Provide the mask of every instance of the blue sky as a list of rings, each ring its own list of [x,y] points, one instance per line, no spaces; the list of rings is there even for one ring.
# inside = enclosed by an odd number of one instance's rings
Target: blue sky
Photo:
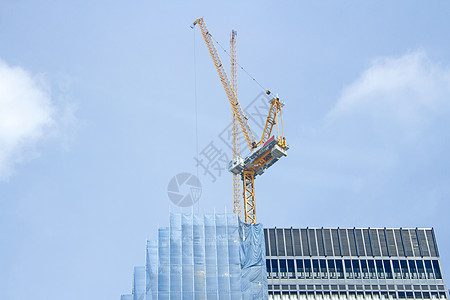
[[[0,3],[0,237],[0,288],[5,299],[114,299],[131,290],[133,265],[144,265],[145,240],[155,238],[157,227],[167,225],[169,210],[179,211],[167,198],[167,185],[173,176],[182,172],[196,173],[195,78],[196,77],[199,152],[212,142],[230,157],[230,152],[218,137],[230,120],[230,108],[198,29],[194,32],[189,26],[197,17],[204,17],[213,35],[222,45],[227,46],[231,29],[237,30],[238,61],[263,85],[279,95],[286,103],[284,110],[285,133],[291,148],[288,155],[256,181],[257,219],[267,226],[435,227],[445,277],[450,269],[450,228],[448,220],[450,188],[449,130],[450,120],[450,36],[449,3],[444,1],[304,1],[212,2],[89,1],[4,1]],[[214,181],[198,169],[204,192],[194,210],[199,212],[232,211],[231,175],[223,171]],[[243,106],[251,102],[261,91],[244,72],[239,72],[239,96]],[[224,64],[228,66],[228,58],[221,53]]]

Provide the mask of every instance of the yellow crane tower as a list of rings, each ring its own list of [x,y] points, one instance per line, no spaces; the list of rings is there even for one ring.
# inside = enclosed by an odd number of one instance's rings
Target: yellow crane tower
[[[238,95],[237,76],[237,67],[236,44],[236,40],[237,32],[233,29],[230,35],[230,60],[231,82],[231,86],[233,90],[237,100]],[[231,113],[232,115],[232,125],[231,129],[232,137],[232,161],[240,157],[239,134],[238,124],[237,119],[232,109]],[[240,174],[233,174],[233,212],[240,217],[241,215],[241,208],[240,201],[241,197],[240,180]]]
[[[231,53],[230,57],[231,73],[231,82],[229,80],[214,44],[212,37],[202,17],[193,22],[193,26],[198,25],[216,69],[229,101],[232,109],[232,131],[233,151],[232,160],[229,165],[229,171],[233,174],[234,206],[233,204],[234,212],[240,216],[240,195],[238,182],[240,177],[243,183],[244,215],[244,221],[248,224],[256,224],[256,213],[254,180],[257,175],[262,175],[266,169],[270,167],[282,157],[287,155],[287,151],[289,147],[284,136],[282,116],[282,108],[284,105],[277,96],[270,100],[270,107],[263,132],[260,141],[256,140],[248,124],[247,119],[241,107],[237,97],[237,85],[236,36],[236,32],[232,31],[230,38]],[[239,153],[239,133],[237,124],[239,126],[246,142],[251,152],[247,157],[242,158]],[[276,136],[272,136],[273,126],[277,126]],[[272,93],[265,91],[269,95]]]

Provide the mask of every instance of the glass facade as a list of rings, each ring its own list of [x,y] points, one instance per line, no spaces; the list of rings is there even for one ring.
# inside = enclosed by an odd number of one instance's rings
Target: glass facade
[[[268,278],[269,299],[449,299],[440,266],[439,254],[433,229],[390,229],[354,228],[350,229],[334,228],[269,228],[264,231],[266,250],[266,266]]]

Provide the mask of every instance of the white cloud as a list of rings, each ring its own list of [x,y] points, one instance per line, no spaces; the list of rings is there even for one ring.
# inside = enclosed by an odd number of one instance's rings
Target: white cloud
[[[395,134],[395,137],[401,140],[418,138],[428,128],[435,118],[449,112],[450,104],[450,70],[437,63],[430,60],[424,52],[415,52],[396,58],[386,57],[373,60],[371,66],[361,74],[357,80],[343,89],[341,96],[336,105],[328,116],[328,121],[332,123],[350,119],[358,122],[357,126],[361,126],[379,136]]]
[[[31,159],[33,150],[36,143],[46,138],[58,127],[56,119],[58,113],[56,108],[52,102],[49,89],[43,80],[38,76],[34,76],[22,68],[9,66],[4,62],[0,60],[0,179],[6,179],[13,173],[15,164]]]
[[[325,117],[321,126],[312,130],[310,135],[304,137],[303,162],[305,169],[305,176],[315,188],[326,188],[345,191],[355,195],[370,195],[383,190],[390,194],[400,193],[401,186],[411,190],[410,199],[416,197],[421,193],[427,195],[427,189],[449,190],[447,169],[450,164],[447,152],[450,144],[450,68],[432,60],[423,52],[416,52],[397,57],[387,57],[375,59],[353,82],[344,88],[335,105]],[[311,172],[317,175],[311,178]]]

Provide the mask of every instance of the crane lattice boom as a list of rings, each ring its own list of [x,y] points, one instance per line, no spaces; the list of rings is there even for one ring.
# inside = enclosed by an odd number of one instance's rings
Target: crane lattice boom
[[[195,20],[194,24],[199,26],[203,37],[209,51],[211,57],[218,73],[222,84],[224,88],[233,111],[240,126],[242,132],[249,148],[251,151],[253,149],[256,141],[241,107],[238,101],[219,56],[211,36],[202,18]]]

